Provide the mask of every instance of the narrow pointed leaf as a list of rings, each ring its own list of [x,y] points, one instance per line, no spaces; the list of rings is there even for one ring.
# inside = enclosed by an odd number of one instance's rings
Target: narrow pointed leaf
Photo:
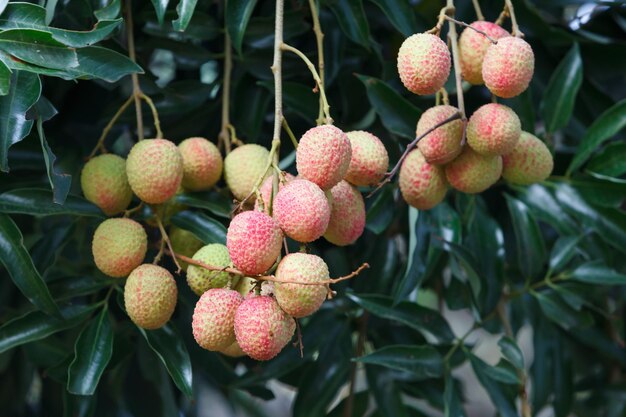
[[[201,213],[188,211],[183,211],[173,216],[171,220],[174,225],[183,229],[191,231],[193,233],[206,244],[211,243],[218,243],[225,244],[226,240],[226,228],[218,221]]]
[[[422,379],[441,377],[443,373],[443,359],[437,350],[430,346],[417,346],[396,345],[392,346],[387,346],[367,355],[356,358],[353,360],[367,364],[384,366],[395,370],[409,372],[415,377]]]
[[[511,216],[515,237],[518,266],[526,278],[530,278],[534,277],[542,271],[546,258],[546,253],[545,244],[536,221],[530,212],[529,208],[522,202],[507,195],[506,198],[507,205]]]
[[[51,190],[45,189],[16,189],[0,194],[0,213],[27,214],[37,216],[62,215],[67,214],[79,216],[95,217],[100,218],[105,217],[104,213],[96,206],[83,198],[72,195],[68,195],[63,205],[53,203],[53,195]]]
[[[0,96],[4,96],[4,95],[8,94],[10,88],[11,76],[12,70],[0,59]]]
[[[180,0],[179,4],[178,4],[176,9],[178,14],[178,18],[172,22],[173,26],[176,31],[185,31],[193,15],[197,2],[197,0]]]
[[[253,10],[257,2],[256,0],[227,0],[226,5],[225,14],[226,26],[234,48],[239,53],[241,52],[242,42]]]
[[[336,17],[340,27],[351,40],[369,49],[369,25],[363,8],[363,4],[362,0],[339,0],[331,3],[330,7]]]
[[[72,175],[58,172],[58,166],[55,166],[56,156],[52,151],[46,139],[43,129],[43,122],[40,117],[37,121],[37,130],[39,135],[43,153],[48,177],[52,190],[54,203],[62,205],[65,201],[70,189],[72,179]]]
[[[169,1],[170,0],[151,0],[155,11],[157,16],[157,19],[160,25],[162,25],[164,21],[164,18],[165,14]]]
[[[0,49],[19,59],[30,63],[48,68],[64,70],[64,69],[77,67],[79,64],[75,49],[70,48],[54,39],[51,33],[39,30],[29,29],[10,29],[0,32]]]
[[[578,267],[573,271],[567,275],[572,279],[581,282],[604,285],[626,285],[626,275],[618,272],[597,261],[593,261],[584,264]]]
[[[518,369],[524,369],[524,358],[522,353],[518,345],[514,340],[507,336],[503,336],[498,342],[498,346],[500,347],[503,357],[505,358]]]
[[[517,411],[514,402],[511,397],[497,380],[493,379],[493,372],[490,371],[490,366],[474,355],[468,352],[469,359],[476,376],[487,392],[492,400],[498,411],[502,417],[518,417]]]
[[[397,30],[407,37],[418,32],[416,17],[409,1],[383,0],[370,0],[374,3],[382,10]]]

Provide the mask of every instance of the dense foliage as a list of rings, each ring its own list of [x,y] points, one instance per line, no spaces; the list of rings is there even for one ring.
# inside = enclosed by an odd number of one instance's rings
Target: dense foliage
[[[35,4],[0,1],[0,381],[1,414],[14,416],[215,415],[201,398],[211,389],[241,415],[268,415],[256,402],[286,395],[269,380],[277,380],[296,391],[291,410],[295,416],[364,416],[485,415],[464,410],[469,384],[477,379],[502,417],[539,415],[616,416],[625,415],[624,286],[626,282],[626,146],[623,129],[626,125],[626,9],[617,2],[592,3],[574,0],[514,0],[516,16],[537,60],[531,88],[515,99],[502,100],[519,114],[524,129],[545,139],[555,156],[555,173],[548,181],[528,187],[511,187],[502,182],[476,197],[451,191],[444,203],[429,211],[412,210],[401,200],[396,183],[388,184],[368,200],[366,235],[343,249],[319,241],[310,248],[325,258],[334,277],[349,273],[365,261],[372,266],[354,279],[333,286],[338,295],[311,317],[301,321],[303,350],[290,346],[269,363],[230,358],[198,348],[191,335],[190,318],[197,298],[179,275],[179,302],[172,321],[161,330],[139,330],[125,315],[119,282],[105,277],[93,265],[90,240],[104,213],[81,197],[80,170],[109,120],[133,92],[131,73],[137,73],[142,91],[154,101],[165,137],[176,142],[194,135],[216,140],[221,129],[225,27],[234,47],[229,113],[238,138],[245,143],[271,144],[274,106],[272,72],[275,2],[250,0],[207,1],[136,1],[131,4],[137,65],[128,56],[128,17],[120,0],[48,1]],[[367,129],[382,138],[394,163],[414,136],[416,120],[435,98],[410,95],[399,83],[395,54],[405,37],[431,28],[443,3],[439,1],[323,0],[318,2],[324,41],[326,88],[335,124],[344,130]],[[223,242],[232,204],[227,189],[176,196],[187,208],[174,216],[172,223],[195,233],[204,242]],[[309,71],[294,54],[284,55],[284,114],[297,138],[316,122],[319,101]],[[316,47],[308,2],[296,0],[286,3],[284,38],[316,62]],[[106,148],[124,157],[137,138],[137,119],[131,104],[109,132]],[[486,88],[465,86],[467,114],[491,99]],[[488,358],[474,350],[480,335],[493,334],[500,349]],[[281,168],[294,172],[294,150],[286,138],[281,149]],[[496,20],[502,9],[502,0],[479,1],[488,20]],[[457,18],[469,23],[476,18],[470,1],[457,1]],[[155,136],[150,108],[143,105],[143,135]],[[532,340],[522,353],[518,343],[521,332]],[[453,77],[446,86],[455,103]],[[160,231],[153,227],[148,233],[156,243]],[[147,209],[134,215],[139,218],[151,215]]]

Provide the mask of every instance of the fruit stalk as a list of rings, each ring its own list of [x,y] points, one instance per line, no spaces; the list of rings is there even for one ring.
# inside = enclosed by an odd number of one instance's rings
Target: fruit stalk
[[[496,44],[497,40],[490,37],[487,33],[468,24],[446,15],[444,18],[450,22],[453,22],[464,27],[470,28],[469,29],[481,34],[487,38],[491,43]]]
[[[461,115],[461,119],[465,125],[467,120],[465,111],[463,91],[461,72],[461,68],[459,56],[458,41],[455,22],[449,21],[449,30],[448,35],[452,48],[452,55],[456,85],[457,95],[457,104]],[[447,0],[447,17],[453,18],[453,16],[449,16],[448,13],[454,15],[455,9],[453,0]],[[463,135],[465,137],[465,131]]]
[[[324,62],[323,41],[324,35],[321,29],[318,10],[316,4],[316,0],[309,0],[309,4],[313,23],[313,28],[316,38],[318,57],[318,69],[320,78],[321,90],[324,86],[325,81]],[[319,110],[318,117],[316,121],[318,125],[324,123],[324,102],[320,93],[319,104]]]
[[[275,99],[275,109],[274,130],[271,150],[268,159],[268,170],[270,165],[278,166],[280,142],[280,137],[282,122],[284,118],[282,108],[282,53],[283,39],[284,17],[284,0],[276,0],[274,53],[272,71],[274,75]],[[279,182],[279,174],[277,170],[273,176],[271,197],[268,205],[267,211],[271,216],[272,212],[272,202],[274,195],[278,194]],[[253,191],[258,192],[258,188],[263,181],[263,177],[260,177]]]
[[[133,90],[133,98],[135,103],[135,107],[137,124],[137,133],[139,141],[144,139],[143,126],[143,119],[140,94],[142,93],[139,85],[138,74],[135,72],[131,74]],[[126,12],[127,16],[126,21],[127,38],[129,57],[133,62],[136,62],[136,57],[133,28],[132,5],[131,0],[126,0]]]
[[[88,157],[88,160],[93,158],[99,149],[103,153],[107,152],[104,146],[104,141],[112,127],[123,113],[130,105],[135,97],[131,96],[123,103],[111,119],[107,124],[103,130],[101,135],[96,145]]]
[[[520,31],[515,14],[513,5],[511,0],[505,0],[505,6],[508,12],[508,16],[510,16],[512,25],[512,35],[515,37],[522,37],[525,35]]]
[[[218,138],[221,144],[223,143],[226,154],[230,153],[231,148],[231,144],[229,128],[230,122],[229,113],[232,65],[232,50],[230,37],[227,30],[225,30],[224,37],[224,67],[223,69],[224,73],[223,77],[222,98],[221,129]]]
[[[483,14],[478,0],[472,0],[473,6],[475,10],[475,12],[477,16],[477,20],[482,21],[486,20],[485,19]]]
[[[181,274],[182,268],[179,263],[176,256],[172,256],[174,253],[169,237],[165,229],[161,220],[160,216],[157,214],[155,217],[159,230],[161,234],[161,247],[159,253],[155,258],[156,264],[160,260],[160,256],[163,252],[164,246],[166,245],[173,260],[177,268],[177,274]],[[156,207],[152,207],[153,212],[157,213]]]
[[[155,138],[159,139],[163,139],[163,133],[161,129],[159,115],[158,117],[158,112],[154,103],[151,98],[144,93],[139,89],[139,94],[141,99],[143,99],[147,103],[151,110],[154,122],[155,130],[156,130],[156,134]]]

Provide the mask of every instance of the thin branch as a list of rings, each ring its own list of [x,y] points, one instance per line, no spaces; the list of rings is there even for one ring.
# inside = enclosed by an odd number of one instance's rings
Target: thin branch
[[[512,25],[512,35],[515,37],[524,37],[524,35],[519,28],[516,17],[514,9],[514,7],[511,0],[505,0],[505,4],[508,11],[508,15],[510,16]]]
[[[477,18],[477,20],[482,21],[486,20],[483,14],[478,0],[472,0],[473,6],[474,7]]]
[[[494,23],[499,26],[503,26],[502,25],[507,17],[509,17],[508,8],[507,10],[506,4],[505,6],[500,14]]]
[[[137,127],[137,133],[139,141],[144,139],[142,110],[140,97],[141,91],[139,84],[138,73],[132,72],[131,77],[133,88],[133,97],[135,104]],[[131,0],[126,0],[126,10],[127,14],[126,23],[127,37],[129,57],[133,62],[136,62],[136,56],[134,39],[132,9],[132,4]]]
[[[124,112],[129,106],[133,101],[133,97],[131,96],[123,103],[111,119],[104,128],[98,141],[96,145],[88,157],[88,159],[93,158],[99,149],[103,152],[107,152],[104,146],[104,142],[108,134],[114,125]]]
[[[481,34],[487,38],[491,43],[496,44],[497,40],[491,37],[485,32],[472,26],[471,25],[464,22],[458,20],[449,16],[445,16],[445,19],[449,21],[468,28],[476,32]]]
[[[156,138],[159,139],[163,138],[163,133],[161,129],[160,121],[157,109],[152,99],[140,90],[139,93],[141,98],[147,103],[151,110],[154,122],[156,133]]]
[[[321,29],[318,10],[317,7],[316,0],[309,0],[309,7],[310,7],[313,24],[313,28],[316,38],[318,57],[318,68],[320,79],[320,89],[324,88],[325,83],[324,58],[323,41],[324,35]],[[324,115],[324,102],[320,93],[319,104],[319,110],[318,117],[316,121],[318,125],[319,125],[325,122]]]
[[[225,152],[227,155],[231,150],[231,138],[229,129],[230,123],[229,113],[232,67],[232,50],[230,37],[227,30],[225,30],[224,47],[225,52],[224,61],[224,70],[222,92],[222,102],[221,125],[221,129],[218,137],[220,142],[224,144]]]
[[[283,127],[292,142],[294,149],[298,149],[298,142],[286,119],[286,118],[283,117],[282,124]]]
[[[163,241],[167,246],[168,250],[167,252],[172,258],[177,268],[177,274],[181,273],[182,269],[177,259],[177,256],[171,256],[176,252],[174,252],[168,235],[165,229],[160,217],[157,213],[156,218],[156,222],[161,234],[161,248],[163,248]],[[152,210],[156,213],[158,211]]]
[[[272,166],[275,155],[277,155],[280,144],[280,140],[273,140],[272,144],[265,168],[264,169],[257,179],[252,189],[248,195],[238,204],[234,211],[238,211],[242,209],[245,202],[258,192],[259,188],[262,184],[265,178],[268,171]],[[279,127],[280,129],[280,122]]]
[[[457,32],[454,22],[449,22],[449,30],[448,35],[451,45],[456,85],[457,102],[459,110],[461,114],[461,119],[465,125],[467,119],[465,111],[463,91],[461,72],[460,57],[458,46]],[[449,13],[452,13],[452,16],[447,15],[446,17],[453,17],[455,9],[453,0],[447,0],[447,8]],[[462,131],[465,132],[465,127]]]
[[[143,207],[144,203],[142,200],[137,206],[131,209],[128,209],[124,211],[124,215],[123,216],[124,218],[128,218],[129,217],[136,212],[141,210]]]

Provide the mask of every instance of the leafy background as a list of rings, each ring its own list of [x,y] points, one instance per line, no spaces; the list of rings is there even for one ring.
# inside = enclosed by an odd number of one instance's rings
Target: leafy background
[[[366,235],[351,247],[339,248],[321,242],[312,248],[328,262],[333,276],[344,275],[366,260],[372,267],[352,281],[335,286],[339,295],[303,324],[304,357],[290,347],[269,363],[232,359],[201,350],[192,340],[190,324],[195,298],[179,276],[180,300],[172,322],[159,331],[140,331],[126,317],[120,292],[93,266],[89,240],[104,214],[80,197],[79,172],[103,127],[132,91],[129,74],[138,72],[142,90],[155,101],[166,137],[177,142],[192,135],[217,139],[220,123],[225,28],[235,47],[230,114],[240,140],[270,145],[274,88],[271,71],[274,1],[156,0],[132,3],[138,64],[127,58],[124,16],[120,0],[42,1],[42,5],[0,1],[0,269],[0,401],[4,416],[272,415],[319,416],[452,416],[515,415],[524,384],[535,416],[623,416],[626,412],[624,328],[626,152],[623,129],[626,124],[626,10],[621,2],[514,0],[516,15],[536,55],[535,78],[526,93],[505,102],[519,113],[524,129],[543,137],[555,154],[554,177],[530,188],[499,184],[478,197],[450,192],[445,203],[423,213],[406,207],[393,183],[369,199]],[[327,89],[335,123],[344,130],[368,129],[382,138],[394,162],[413,136],[416,120],[435,100],[408,94],[400,85],[394,64],[397,50],[404,37],[433,27],[441,1],[321,0],[319,7],[325,42]],[[222,188],[213,192],[178,196],[188,208],[174,217],[173,224],[191,230],[205,242],[224,241],[231,200]],[[288,55],[284,56],[285,114],[297,137],[315,123],[318,100],[303,63]],[[293,0],[286,4],[285,39],[314,59],[316,51],[308,2]],[[106,147],[124,156],[136,140],[135,117],[131,106],[112,130]],[[469,113],[491,99],[484,88],[465,86]],[[469,1],[457,1],[457,17],[470,23],[475,17]],[[493,21],[502,9],[502,1],[482,0],[486,17]],[[293,153],[287,141],[281,150],[282,166],[293,171]],[[148,107],[143,107],[147,137],[154,134]]]

